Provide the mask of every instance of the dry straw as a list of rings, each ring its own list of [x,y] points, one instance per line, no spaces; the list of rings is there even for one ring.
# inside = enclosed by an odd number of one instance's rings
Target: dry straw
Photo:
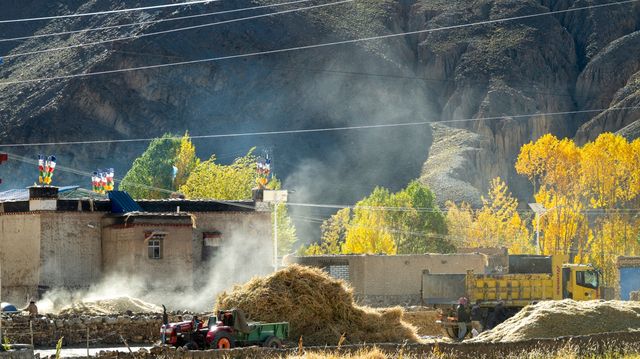
[[[255,278],[245,284],[235,287],[229,292],[224,292],[217,298],[216,309],[241,308],[251,320],[271,322],[286,321],[290,323],[290,339],[295,340],[303,335],[305,345],[336,345],[344,333],[344,344],[418,341],[414,327],[402,321],[403,311],[400,307],[380,310],[359,306],[354,303],[352,290],[342,281],[334,279],[320,269],[296,265],[292,265],[268,276]]]
[[[524,308],[514,316],[490,331],[484,333],[470,341],[492,342],[503,341],[514,341],[539,338],[551,338],[555,337],[635,330],[640,330],[640,302],[612,301],[574,301],[569,299],[560,301],[544,301]]]

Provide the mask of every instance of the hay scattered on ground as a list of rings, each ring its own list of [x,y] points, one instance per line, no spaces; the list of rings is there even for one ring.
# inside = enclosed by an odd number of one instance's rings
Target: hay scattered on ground
[[[550,338],[563,336],[582,335],[610,332],[634,330],[640,330],[640,303],[620,301],[574,301],[569,299],[560,301],[544,301],[526,307],[514,316],[492,330],[485,332],[470,341],[494,342],[499,341],[513,341],[538,338]]]
[[[229,292],[224,292],[217,298],[216,309],[241,308],[251,320],[270,322],[286,321],[290,323],[290,337],[294,342],[302,335],[304,345],[336,345],[343,333],[345,337],[344,344],[361,343],[402,342],[406,340],[414,343],[418,340],[414,327],[402,321],[403,313],[402,308],[387,308],[380,310],[355,305],[352,292],[343,281],[334,279],[320,269],[296,265],[292,265],[268,276],[255,278],[241,286],[236,286]]]
[[[435,323],[438,318],[438,312],[435,310],[419,310],[417,311],[405,311],[403,315],[403,320],[417,328],[417,334],[420,336],[440,336],[443,332],[441,327]]]
[[[104,315],[124,313],[128,311],[135,313],[157,313],[162,312],[162,308],[154,304],[148,303],[136,298],[126,296],[120,297],[106,299],[92,300],[84,300],[80,302],[74,303],[61,309],[60,314],[64,315],[69,314],[100,315]]]
[[[362,350],[358,352],[350,354],[349,353],[327,352],[308,352],[301,355],[291,355],[286,357],[286,359],[390,359],[391,357],[387,355],[378,349],[374,348],[369,350]],[[406,358],[413,358],[413,356],[406,356]]]

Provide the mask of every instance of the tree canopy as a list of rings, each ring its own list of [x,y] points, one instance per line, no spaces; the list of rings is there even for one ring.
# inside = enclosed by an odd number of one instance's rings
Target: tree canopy
[[[518,202],[508,190],[506,183],[499,178],[491,180],[491,185],[487,197],[482,197],[483,206],[475,211],[468,203],[463,203],[459,206],[452,202],[447,202],[447,223],[450,235],[461,242],[465,247],[508,247],[511,254],[522,254],[535,252],[526,223],[521,217],[518,211]]]
[[[173,166],[181,146],[181,141],[169,134],[165,135],[152,141],[142,155],[134,160],[132,167],[126,174],[119,185],[119,189],[127,192],[134,198],[155,199],[169,197],[174,188],[173,183]]]
[[[306,248],[305,253],[310,255],[325,254],[373,253],[398,254],[437,252],[450,252],[455,249],[446,236],[447,230],[444,216],[437,206],[434,195],[429,188],[417,181],[413,181],[405,189],[393,194],[387,189],[380,187],[375,188],[370,195],[355,204],[353,210],[347,208],[339,211],[323,223],[321,241]]]
[[[610,286],[615,280],[615,260],[618,255],[640,255],[639,229],[640,221],[634,211],[640,203],[640,139],[629,142],[624,137],[606,132],[580,148],[570,139],[559,139],[549,134],[522,147],[516,165],[518,173],[527,176],[535,188],[535,200],[546,208],[547,212],[540,217],[540,230],[543,235],[539,249],[545,254],[562,253],[581,263],[592,263],[603,269],[605,282]]]

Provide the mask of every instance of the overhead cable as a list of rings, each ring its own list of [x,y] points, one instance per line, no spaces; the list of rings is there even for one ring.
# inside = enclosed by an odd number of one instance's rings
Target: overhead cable
[[[0,39],[0,42],[18,41],[46,37],[61,36],[94,31],[100,31],[125,27],[145,25],[166,22],[182,20],[219,15],[240,12],[262,9],[267,8],[291,5],[308,2],[313,0],[297,0],[288,2],[256,6],[227,10],[200,14],[153,20],[131,23],[90,28],[52,33],[44,33],[20,37],[8,38]]]
[[[28,22],[36,21],[51,20],[81,17],[112,14],[117,13],[131,12],[135,11],[152,10],[160,9],[193,5],[198,4],[204,4],[221,1],[222,0],[197,0],[180,3],[175,3],[151,6],[132,8],[130,8],[85,13],[76,13],[72,14],[51,16],[15,19],[0,20],[0,24]]]
[[[9,54],[2,57],[5,59],[9,59],[24,56],[51,52],[56,51],[60,51],[115,42],[142,38],[196,29],[250,20],[266,17],[291,13],[325,7],[337,5],[353,2],[355,0],[342,0],[340,1],[310,6],[257,15],[202,24],[172,29],[121,37],[113,39],[103,40],[66,46],[50,48],[19,53]]]
[[[419,30],[360,38],[286,48],[249,53],[223,56],[194,60],[143,66],[129,68],[109,70],[85,73],[30,79],[5,81],[0,83],[2,85],[48,81],[110,74],[143,70],[212,62],[232,59],[253,57],[274,54],[320,48],[341,45],[406,36],[458,29],[476,26],[494,24],[517,20],[531,19],[546,16],[588,10],[596,9],[619,5],[634,3],[640,0],[625,0],[616,2],[572,8],[563,10],[555,10],[547,12],[509,17],[441,27],[429,29]]]
[[[190,139],[230,138],[235,137],[265,136],[291,134],[298,134],[355,130],[421,126],[429,124],[444,123],[474,122],[498,120],[552,117],[559,116],[579,114],[598,113],[606,111],[621,111],[635,109],[640,109],[640,105],[636,106],[613,107],[587,110],[581,110],[541,113],[519,114],[515,114],[499,116],[444,120],[432,120],[413,122],[383,124],[361,125],[304,129],[280,130],[252,132],[245,132],[221,134],[195,135],[190,135]],[[183,136],[168,136],[160,138],[155,137],[151,138],[116,139],[71,141],[16,143],[0,144],[0,148],[5,147],[18,147],[64,145],[79,145],[94,144],[117,143],[148,142],[158,139],[165,140],[179,139]]]
[[[167,189],[157,187],[135,182],[127,181],[126,180],[126,184],[132,186],[160,192],[170,194],[174,193],[175,191]],[[56,165],[56,171],[67,172],[82,176],[91,178],[93,175],[93,173],[76,169],[71,167]],[[251,209],[255,209],[255,207],[250,205],[246,205],[241,203],[237,203],[232,201],[223,201],[208,198],[204,200],[228,205],[243,208]],[[36,164],[39,162],[35,159],[32,159],[27,157],[9,153],[9,158],[22,162],[32,164]],[[115,179],[114,177],[114,181],[122,183],[122,179]]]

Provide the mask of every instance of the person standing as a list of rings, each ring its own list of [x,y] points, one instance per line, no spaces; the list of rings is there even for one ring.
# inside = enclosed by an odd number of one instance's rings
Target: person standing
[[[472,306],[471,311],[471,324],[473,337],[477,336],[478,335],[483,331],[482,318],[482,311],[480,305],[481,301],[477,300],[475,304]]]
[[[28,306],[21,310],[28,312],[31,317],[34,317],[38,315],[38,309],[35,303],[35,299],[31,299],[28,305]]]
[[[467,299],[463,297],[458,300],[457,312],[458,328],[459,328],[458,335],[458,340],[463,340],[467,333],[467,322],[469,322],[469,315],[466,307]]]

